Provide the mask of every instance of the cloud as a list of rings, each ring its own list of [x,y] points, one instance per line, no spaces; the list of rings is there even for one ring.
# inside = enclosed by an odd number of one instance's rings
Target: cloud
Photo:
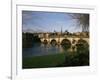
[[[45,12],[31,11],[23,11],[22,14],[22,21],[23,31],[26,32],[53,32],[55,29],[57,32],[61,31],[61,27],[63,30],[63,31],[67,30],[71,32],[79,31],[80,30],[79,26],[77,29],[76,26],[77,28],[76,21],[70,18],[69,13],[67,14],[68,13],[63,13],[51,12],[53,13],[49,12]]]
[[[32,33],[38,32],[42,32],[47,31],[45,29],[39,26],[30,25],[26,25],[24,24],[22,28],[22,31],[25,32],[34,32]]]

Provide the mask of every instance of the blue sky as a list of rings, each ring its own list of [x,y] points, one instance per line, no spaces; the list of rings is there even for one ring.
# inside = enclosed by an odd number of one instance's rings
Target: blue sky
[[[54,32],[54,30],[58,32],[62,31],[61,30],[61,27],[63,32],[66,30],[68,30],[70,32],[80,32],[81,30],[81,28],[77,28],[76,25],[76,20],[72,19],[70,15],[70,13],[56,12],[47,12],[33,11],[22,11],[22,28],[23,32]]]

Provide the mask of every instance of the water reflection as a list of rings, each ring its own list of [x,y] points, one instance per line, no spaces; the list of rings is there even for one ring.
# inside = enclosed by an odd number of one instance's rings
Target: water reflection
[[[23,57],[27,57],[38,56],[52,54],[58,54],[64,52],[64,50],[62,46],[60,45],[51,46],[53,45],[46,45],[42,44],[40,45],[36,45],[31,48],[23,48]]]
[[[56,43],[55,45],[53,44],[54,45],[50,44],[38,43],[40,44],[36,43],[32,43],[34,44],[33,47],[29,48],[23,48],[23,57],[27,57],[38,56],[52,54],[59,54],[64,53],[77,51],[78,53],[82,52],[87,51],[89,50],[89,46],[88,43],[87,43],[83,40],[80,39],[77,44],[72,43],[74,44],[72,44],[69,42],[65,40],[62,44],[58,45]]]

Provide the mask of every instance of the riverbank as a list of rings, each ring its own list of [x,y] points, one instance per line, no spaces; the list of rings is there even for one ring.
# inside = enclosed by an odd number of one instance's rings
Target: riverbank
[[[36,68],[41,68],[56,67],[61,67],[76,66],[89,66],[89,52],[79,53],[73,52],[75,53],[66,53],[68,54],[63,53],[57,54],[53,54],[41,56],[36,56],[23,58],[23,69]]]
[[[52,67],[57,65],[60,64],[64,63],[65,59],[65,55],[63,54],[55,54],[51,55],[47,55],[41,56],[36,56],[27,58],[23,58],[23,68],[38,68],[47,67],[45,68],[49,67]]]

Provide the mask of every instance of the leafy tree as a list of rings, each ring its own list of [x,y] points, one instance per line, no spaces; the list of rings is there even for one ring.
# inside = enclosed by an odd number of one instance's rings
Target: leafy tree
[[[73,17],[71,18],[76,20],[77,26],[81,27],[83,32],[88,31],[89,31],[89,14],[77,14],[73,13],[75,14],[70,14],[70,16]]]

